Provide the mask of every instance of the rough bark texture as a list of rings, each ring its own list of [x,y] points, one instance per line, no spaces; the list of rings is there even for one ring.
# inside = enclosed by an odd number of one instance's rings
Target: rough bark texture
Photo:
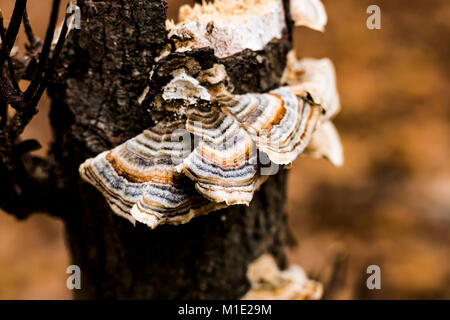
[[[75,291],[75,298],[190,298],[239,298],[250,288],[245,276],[248,264],[265,252],[272,252],[282,267],[285,262],[284,247],[286,240],[286,215],[284,210],[286,173],[282,172],[270,178],[256,194],[250,206],[234,206],[193,220],[187,224],[178,226],[161,226],[154,230],[138,223],[136,227],[124,219],[113,215],[100,193],[79,178],[78,167],[85,159],[119,144],[150,126],[158,116],[157,110],[151,110],[151,99],[167,79],[162,70],[156,83],[149,83],[149,72],[157,67],[152,60],[167,41],[164,25],[166,5],[162,0],[116,0],[105,2],[93,2],[94,8],[86,1],[79,1],[82,19],[81,30],[72,32],[67,42],[58,71],[49,89],[52,100],[51,119],[55,137],[51,152],[53,168],[51,180],[55,183],[52,213],[62,217],[66,223],[67,235],[74,264],[80,265],[82,272],[82,290]],[[285,38],[271,42],[265,49],[259,52],[246,51],[219,62],[209,50],[201,50],[188,54],[202,68],[208,68],[215,62],[224,63],[237,92],[261,92],[278,86],[286,55],[291,43],[290,30],[286,30]],[[138,105],[137,99],[148,84],[152,90],[142,106]],[[178,64],[186,59],[186,54],[173,54],[166,59]]]

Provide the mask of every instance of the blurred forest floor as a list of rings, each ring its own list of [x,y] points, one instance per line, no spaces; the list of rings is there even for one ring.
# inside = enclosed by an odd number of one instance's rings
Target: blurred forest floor
[[[326,298],[394,298],[450,298],[450,73],[450,0],[410,1],[324,0],[330,21],[324,34],[298,27],[295,31],[295,45],[298,56],[330,57],[336,65],[342,110],[335,121],[342,138],[345,152],[344,168],[333,168],[327,161],[299,158],[290,171],[287,207],[291,232],[298,244],[290,250],[290,262],[300,264],[312,277],[328,275],[334,260],[342,261],[337,279],[326,293]],[[54,298],[67,299],[72,296],[65,286],[65,270],[70,261],[64,242],[64,230],[61,222],[43,215],[35,215],[21,223],[6,214],[0,214],[0,299]],[[40,112],[26,131],[26,137],[38,137],[45,147],[38,153],[45,154],[51,135],[48,123],[48,98],[40,103]],[[45,31],[50,1],[29,0],[29,14],[37,32],[42,37]],[[367,30],[366,25],[366,7],[377,3],[381,8],[382,30]],[[372,264],[380,265],[382,289],[370,291],[366,287],[366,267]],[[0,0],[5,19],[10,15],[12,0]],[[169,2],[169,16],[174,16],[177,4],[189,2],[173,0]]]

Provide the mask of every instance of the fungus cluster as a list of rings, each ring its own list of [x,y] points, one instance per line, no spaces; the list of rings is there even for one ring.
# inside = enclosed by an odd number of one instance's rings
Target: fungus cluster
[[[230,205],[241,204],[249,205],[254,193],[274,170],[264,170],[263,157],[279,167],[289,165],[301,154],[327,158],[335,165],[342,165],[342,148],[336,131],[330,120],[339,111],[339,100],[336,88],[334,68],[328,59],[297,59],[292,51],[288,56],[282,87],[263,93],[234,94],[224,65],[219,63],[192,76],[188,69],[182,67],[172,72],[171,79],[163,88],[159,103],[168,115],[154,126],[111,150],[85,161],[80,167],[80,175],[101,192],[115,213],[133,222],[138,221],[154,228],[160,224],[178,224],[187,222],[194,217],[208,213]],[[170,35],[175,44],[174,51],[181,52],[212,47],[215,55],[222,58],[245,49],[260,50],[272,39],[281,37],[285,24],[283,1],[279,0],[218,0],[214,3],[181,8],[181,20],[177,25],[169,21]],[[327,19],[320,1],[291,1],[291,10],[297,23],[321,30]],[[260,30],[255,33],[248,30]]]
[[[286,25],[284,9],[282,1],[278,0],[217,0],[211,3],[196,4],[192,7],[186,4],[180,8],[179,23],[175,25],[172,21],[168,22],[169,35],[175,42],[177,51],[187,51],[206,47],[214,49],[215,55],[221,59],[249,48],[254,51],[261,50],[273,39],[280,39]]]
[[[316,300],[322,298],[323,289],[322,285],[318,282],[309,279],[303,269],[297,265],[292,265],[286,270],[281,271],[278,267],[273,257],[265,253],[248,266],[247,273],[247,277],[251,286],[249,290],[242,299],[245,300]]]

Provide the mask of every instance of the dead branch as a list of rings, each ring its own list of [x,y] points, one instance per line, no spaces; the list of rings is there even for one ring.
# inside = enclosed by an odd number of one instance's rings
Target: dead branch
[[[37,112],[37,105],[46,88],[69,29],[64,22],[56,45],[52,49],[52,43],[56,28],[60,0],[54,0],[51,11],[46,35],[43,43],[34,35],[26,9],[27,0],[17,0],[7,29],[5,29],[1,12],[0,13],[0,35],[1,39],[0,62],[0,174],[2,197],[0,207],[22,218],[35,211],[46,210],[46,200],[50,196],[46,194],[49,189],[48,175],[45,171],[50,169],[47,159],[41,159],[30,155],[29,152],[40,148],[40,144],[35,140],[21,141],[20,136]],[[22,22],[29,42],[26,46],[26,52],[18,52],[14,47],[20,27]],[[20,79],[30,79],[31,81],[25,91],[20,90],[19,83]],[[8,106],[14,109],[16,113],[8,119]]]

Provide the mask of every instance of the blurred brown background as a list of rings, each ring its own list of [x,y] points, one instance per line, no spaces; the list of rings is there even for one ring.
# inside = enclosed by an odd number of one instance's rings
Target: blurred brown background
[[[335,168],[323,160],[299,158],[291,169],[287,206],[292,234],[299,244],[290,251],[290,261],[302,265],[310,275],[330,282],[325,298],[450,298],[450,93],[450,54],[450,0],[391,0],[377,1],[355,0],[324,0],[329,18],[326,33],[321,33],[302,28],[295,29],[295,45],[298,56],[330,57],[336,65],[342,110],[335,121],[343,141],[345,153],[344,168]],[[69,300],[71,293],[65,287],[65,270],[71,261],[64,243],[63,223],[43,215],[35,215],[26,221],[20,222],[0,212],[0,299],[56,298]],[[26,137],[38,137],[45,147],[39,153],[45,153],[51,135],[47,119],[49,99],[45,98],[40,102],[40,112],[26,131]],[[40,36],[44,36],[51,0],[29,0],[28,10],[33,27]],[[370,291],[366,287],[366,267],[372,264],[381,266],[382,289]],[[380,5],[382,30],[366,29],[366,8],[372,4]],[[12,10],[13,0],[0,0],[0,6],[7,22]],[[168,16],[175,17],[178,4],[189,1],[170,0]],[[25,40],[23,36],[18,41],[22,45]],[[332,268],[339,271],[333,276]]]

